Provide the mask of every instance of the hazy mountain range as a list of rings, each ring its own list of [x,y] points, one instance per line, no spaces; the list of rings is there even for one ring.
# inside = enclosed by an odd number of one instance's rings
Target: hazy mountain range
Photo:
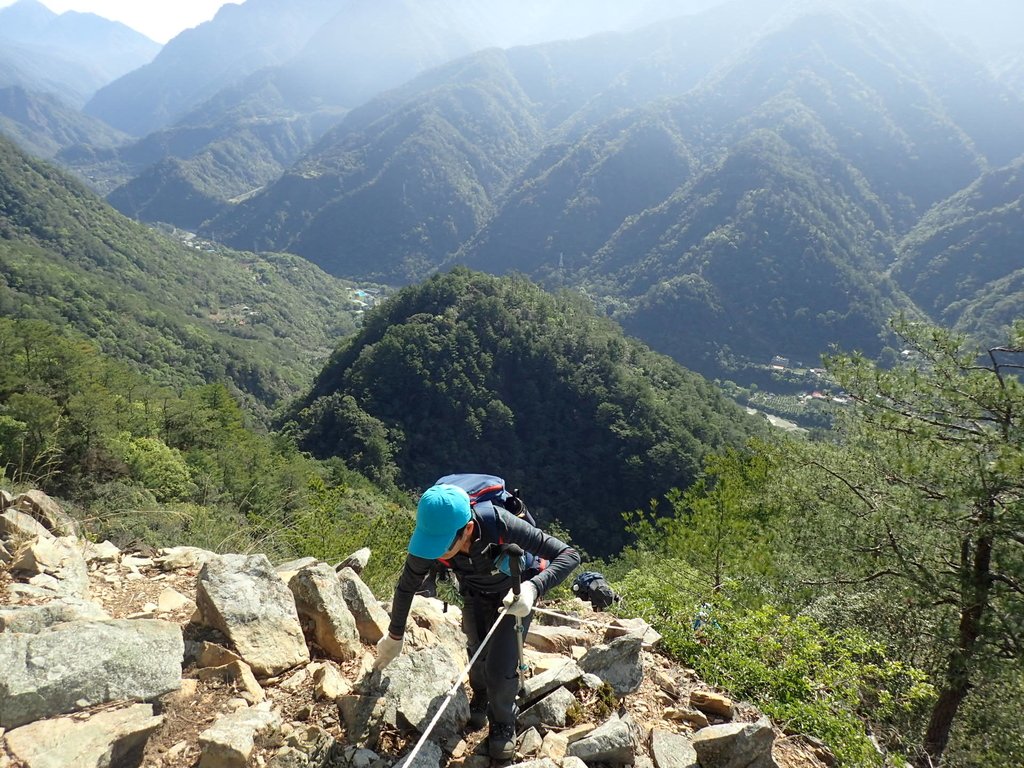
[[[147,63],[159,52],[161,45],[126,26],[89,13],[67,12],[58,15],[35,0],[19,0],[12,5],[0,9],[0,86],[20,86],[28,90],[56,95],[77,108],[82,106],[99,88]]]
[[[402,0],[381,3],[249,0],[170,42],[153,61],[97,92],[85,111],[143,138],[117,145],[118,135],[70,130],[71,118],[38,120],[36,153],[56,154],[131,217],[180,225],[239,248],[295,252],[336,275],[392,283],[414,282],[457,263],[496,273],[522,272],[550,286],[580,287],[629,330],[693,368],[715,373],[781,353],[811,362],[832,343],[876,353],[885,345],[884,322],[895,311],[918,313],[994,338],[1009,320],[1020,297],[1020,258],[997,220],[1012,228],[1012,191],[1024,150],[1024,88],[1008,21],[1021,15],[1011,3],[998,3],[965,17],[959,4],[811,2],[776,9],[760,2],[623,3],[493,3],[449,0],[430,9]]]

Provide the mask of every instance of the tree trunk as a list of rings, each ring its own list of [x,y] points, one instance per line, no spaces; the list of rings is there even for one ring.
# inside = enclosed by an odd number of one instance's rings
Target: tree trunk
[[[958,645],[948,656],[944,682],[932,711],[923,742],[924,753],[915,760],[915,768],[933,768],[940,766],[958,710],[971,688],[971,664],[981,631],[981,620],[988,603],[991,574],[992,539],[989,534],[980,538],[972,554],[971,538],[965,539],[962,545],[961,560],[962,586]]]

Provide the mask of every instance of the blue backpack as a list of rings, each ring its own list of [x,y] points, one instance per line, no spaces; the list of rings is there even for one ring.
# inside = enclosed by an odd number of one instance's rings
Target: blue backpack
[[[468,473],[448,475],[438,479],[435,484],[445,484],[454,485],[466,491],[470,498],[471,506],[480,522],[485,540],[501,545],[505,543],[498,531],[496,505],[515,516],[536,527],[536,521],[520,497],[518,489],[507,490],[504,479],[493,475]],[[524,577],[543,571],[547,566],[547,561],[527,552],[524,556],[522,567]],[[508,573],[506,567],[501,569]]]

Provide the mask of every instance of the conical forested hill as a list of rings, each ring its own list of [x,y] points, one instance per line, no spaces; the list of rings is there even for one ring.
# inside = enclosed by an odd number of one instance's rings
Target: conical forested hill
[[[531,509],[546,521],[558,520],[590,552],[608,554],[624,542],[622,513],[643,507],[673,487],[686,487],[697,478],[705,454],[738,445],[762,427],[705,380],[624,335],[618,325],[598,316],[579,296],[548,294],[521,277],[497,278],[459,268],[402,291],[369,316],[365,327],[336,352],[290,418],[304,448],[319,456],[338,456],[367,475],[419,489],[454,471],[490,471],[522,489]]]
[[[160,383],[178,386],[213,381],[231,383],[263,410],[307,385],[337,333],[354,329],[347,286],[297,257],[247,254],[186,246],[127,219],[64,173],[19,151],[12,143],[0,137],[0,313],[6,316],[37,319],[76,331],[97,342],[105,354],[131,363]]]

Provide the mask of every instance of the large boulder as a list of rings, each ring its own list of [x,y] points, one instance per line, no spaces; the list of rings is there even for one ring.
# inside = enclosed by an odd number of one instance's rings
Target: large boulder
[[[7,632],[29,634],[36,634],[49,627],[72,621],[110,619],[109,615],[96,603],[70,597],[52,600],[43,604],[15,606],[0,608],[0,632]]]
[[[55,593],[64,596],[87,599],[89,595],[89,584],[88,567],[77,539],[69,537],[56,538],[50,537],[38,537],[23,544],[14,555],[10,567],[12,572],[24,574],[30,577],[42,575],[53,577],[45,581]]]
[[[404,730],[413,729],[422,733],[435,715],[458,677],[459,669],[444,649],[435,646],[400,655],[380,676],[373,679],[373,686],[362,695],[344,696],[339,701],[339,709],[345,722],[350,741],[372,749],[385,726]],[[469,702],[464,689],[460,686],[432,732],[432,737],[442,742],[457,735],[465,726],[469,718]]]
[[[567,755],[579,758],[589,765],[593,763],[605,763],[617,765],[632,765],[636,758],[636,742],[631,722],[626,719],[612,718],[585,737],[571,744]]]
[[[363,642],[374,644],[380,640],[387,631],[390,619],[376,598],[354,570],[346,566],[337,571],[337,577],[345,600],[356,621],[359,635]]]
[[[198,578],[196,598],[199,622],[220,631],[231,640],[239,654],[259,677],[269,677],[310,660],[292,593],[278,577],[266,555],[251,555],[226,555],[210,559],[201,569]]]
[[[79,529],[77,524],[60,506],[57,502],[40,490],[33,489],[19,495],[13,501],[13,508],[30,515],[56,536],[79,537]]]
[[[779,768],[772,755],[774,732],[770,721],[766,716],[754,723],[734,723],[711,726],[698,731],[691,740],[702,768]]]
[[[579,666],[583,671],[597,676],[611,686],[617,696],[622,697],[635,692],[640,688],[643,680],[643,667],[641,655],[642,637],[634,634],[617,638],[608,644],[592,648],[580,659]]]
[[[202,752],[198,768],[245,768],[255,747],[256,740],[260,734],[279,728],[283,722],[279,713],[272,710],[270,702],[265,702],[255,706],[221,716],[213,725],[199,735],[199,740]]]
[[[163,716],[154,716],[152,704],[134,704],[124,708],[97,712],[84,721],[68,718],[45,720],[20,727],[6,734],[7,749],[27,768],[133,768],[141,765],[146,744],[151,734],[158,729],[164,720]]]
[[[79,621],[60,624],[33,635],[6,633],[0,634],[0,713],[0,728],[15,728],[37,720],[117,700],[150,701],[178,688],[181,683],[181,667],[185,647],[179,626],[156,620],[106,620],[102,621]]]
[[[355,619],[346,602],[341,585],[333,568],[324,562],[299,570],[288,583],[299,616],[313,623],[316,644],[333,658],[343,661],[354,659],[362,652],[362,646]]]
[[[689,738],[685,736],[656,728],[652,731],[651,742],[651,754],[656,768],[701,768],[697,758],[696,752]]]

